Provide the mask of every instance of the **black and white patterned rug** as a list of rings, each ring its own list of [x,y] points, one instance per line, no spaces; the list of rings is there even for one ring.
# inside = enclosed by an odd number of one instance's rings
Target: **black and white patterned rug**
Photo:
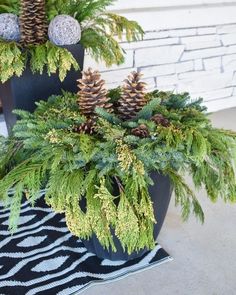
[[[77,294],[83,290],[94,284],[114,280],[168,261],[173,260],[159,245],[152,251],[140,258],[129,262],[120,261],[114,262],[97,258],[94,254],[88,253],[81,241],[72,236],[67,229],[63,215],[53,213],[50,208],[43,206],[31,208],[27,201],[22,204],[22,208],[18,232],[12,236],[8,233],[8,220],[9,210],[5,210],[0,203],[0,295],[68,295]]]

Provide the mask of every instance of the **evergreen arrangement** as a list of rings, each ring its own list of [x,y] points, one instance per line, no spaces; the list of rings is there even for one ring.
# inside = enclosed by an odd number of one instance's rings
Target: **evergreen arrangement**
[[[171,180],[175,194],[176,205],[180,205],[183,219],[187,220],[191,212],[202,222],[204,222],[204,214],[197,197],[184,180],[185,173],[191,176],[196,188],[204,187],[213,203],[221,198],[226,202],[236,202],[236,132],[214,128],[211,123],[201,99],[192,101],[188,93],[178,94],[157,91],[147,92],[140,74],[133,72],[125,81],[123,86],[109,91],[105,89],[104,82],[97,71],[85,70],[83,77],[79,82],[79,94],[65,93],[61,96],[51,96],[47,102],[43,101],[37,103],[37,108],[33,114],[21,110],[15,111],[21,118],[14,127],[13,135],[9,138],[2,138],[0,153],[0,195],[10,209],[9,227],[12,232],[16,231],[20,210],[21,200],[25,195],[33,207],[40,195],[40,190],[45,189],[45,201],[56,212],[65,214],[67,225],[72,234],[87,240],[94,232],[105,249],[111,247],[115,251],[111,229],[113,228],[124,249],[130,253],[145,247],[150,249],[154,248],[153,227],[156,222],[148,188],[152,183],[150,172],[155,171],[168,176]],[[86,210],[80,203],[86,200]]]
[[[8,42],[4,40],[0,40],[0,82],[5,82],[14,75],[21,76],[29,59],[32,71],[42,73],[45,68],[50,76],[59,70],[60,74],[60,79],[64,81],[65,73],[72,68],[79,69],[78,64],[72,55],[67,49],[54,45],[48,40],[47,31],[49,22],[57,15],[64,14],[74,17],[80,24],[82,28],[82,34],[80,42],[87,51],[98,61],[100,60],[105,62],[108,67],[114,64],[120,64],[124,62],[125,51],[119,45],[118,41],[124,39],[130,42],[142,39],[144,32],[137,22],[128,20],[127,18],[106,11],[107,7],[115,2],[115,0],[77,0],[73,1],[67,0],[40,0],[36,1],[30,0],[1,0],[0,5],[0,13],[13,13],[19,16],[21,32],[21,40],[19,43],[15,42]],[[3,62],[8,59],[7,65]],[[14,56],[17,51],[17,57]]]

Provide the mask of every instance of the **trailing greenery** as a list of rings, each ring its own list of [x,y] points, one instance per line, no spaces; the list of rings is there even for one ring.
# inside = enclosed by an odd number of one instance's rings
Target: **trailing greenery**
[[[21,76],[25,68],[26,58],[26,56],[24,52],[23,54],[19,46],[14,42],[7,42],[9,43],[0,40],[0,81],[4,83],[5,82],[11,77],[15,75],[19,77],[20,76]]]
[[[137,22],[128,20],[127,18],[106,11],[107,7],[115,2],[115,0],[78,0],[74,1],[68,0],[46,0],[46,5],[48,17],[48,22],[54,17],[60,14],[65,14],[70,15],[77,19],[81,25],[82,29],[82,34],[80,42],[93,58],[98,61],[104,61],[107,66],[114,64],[121,64],[124,62],[125,52],[121,47],[119,43],[123,39],[129,42],[142,39],[144,32]],[[24,69],[23,65],[29,58],[32,71],[42,73],[44,68],[47,68],[48,75],[54,73],[59,70],[60,79],[63,81],[67,72],[71,67],[78,69],[78,64],[71,54],[67,49],[55,46],[48,41],[46,44],[41,45],[31,48],[25,48],[23,51],[19,44],[13,42],[9,43],[2,40],[0,43],[0,81],[4,82],[14,75],[21,75]],[[19,15],[20,11],[20,7],[19,0],[7,0],[9,1],[0,0],[0,13],[9,12]],[[16,60],[12,61],[11,56],[17,51]],[[9,60],[9,62],[4,64],[2,60]]]
[[[94,232],[103,246],[115,250],[111,229],[113,228],[122,245],[129,253],[144,247],[154,248],[153,228],[155,221],[152,204],[147,187],[153,184],[149,173],[154,170],[171,178],[177,205],[181,206],[183,220],[185,221],[192,212],[203,223],[204,214],[197,198],[183,178],[186,173],[191,176],[197,188],[204,187],[213,203],[220,197],[227,202],[236,202],[236,132],[213,128],[211,123],[200,100],[192,101],[187,93],[177,95],[155,91],[146,95],[149,102],[131,121],[122,121],[114,114],[109,114],[103,109],[97,109],[96,131],[93,135],[76,132],[76,127],[85,122],[86,118],[81,115],[77,103],[77,96],[67,92],[60,96],[51,96],[48,102],[40,101],[34,114],[19,110],[15,112],[22,118],[15,125],[13,134],[9,139],[2,138],[0,160],[0,187],[1,197],[11,209],[9,228],[13,232],[16,228],[20,210],[21,199],[25,195],[33,206],[40,196],[39,191],[46,188],[45,201],[57,212],[64,213],[68,227],[74,235],[87,240]],[[142,138],[132,135],[131,130],[144,123],[149,130],[149,136]],[[168,119],[168,125],[157,124],[151,119],[158,115]],[[109,92],[115,106],[119,97],[120,89],[115,89]],[[8,195],[13,188],[13,196]]]
[[[19,77],[21,76],[25,68],[26,63],[28,58],[30,59],[30,64],[32,72],[42,74],[45,70],[49,76],[53,74],[58,72],[60,80],[63,81],[65,78],[67,73],[72,67],[76,70],[78,70],[79,66],[72,54],[64,48],[59,47],[54,45],[49,41],[45,44],[36,46],[32,46],[26,51],[22,50],[21,46],[14,42],[8,42],[0,41],[0,81],[3,83],[7,81],[10,78],[15,75]]]
[[[41,75],[45,69],[45,67],[49,76],[57,72],[58,71],[60,80],[62,81],[66,78],[67,72],[71,70],[72,66],[75,70],[79,70],[79,66],[72,54],[64,48],[53,45],[49,40],[46,44],[35,46],[29,48],[29,53],[31,57],[30,59],[32,72],[35,73],[39,72]]]
[[[82,32],[81,43],[88,51],[92,55],[95,60],[100,61],[105,61],[106,65],[110,66],[115,63],[116,64],[123,64],[125,56],[125,52],[120,46],[117,40],[121,40],[126,39],[128,42],[135,41],[142,39],[144,33],[142,29],[137,22],[128,20],[127,18],[111,13],[103,13],[93,20],[85,25],[84,29]]]

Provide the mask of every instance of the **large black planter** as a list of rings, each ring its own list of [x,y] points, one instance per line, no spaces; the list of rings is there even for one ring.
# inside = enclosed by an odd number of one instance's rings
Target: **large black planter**
[[[68,74],[65,80],[61,82],[58,76],[58,74],[54,74],[49,77],[46,72],[41,75],[39,74],[32,74],[32,73],[28,65],[27,65],[26,69],[21,77],[14,77],[9,80],[5,83],[0,85],[0,97],[2,101],[2,105],[5,118],[8,130],[10,132],[12,128],[16,121],[16,116],[11,112],[15,109],[21,109],[26,110],[32,112],[36,108],[35,102],[41,100],[47,100],[49,96],[54,94],[58,95],[62,93],[62,90],[73,92],[77,92],[77,84],[76,80],[81,77],[81,70],[83,69],[84,55],[84,50],[81,44],[76,44],[78,45],[65,46],[73,55],[77,61],[80,66],[80,70],[78,71],[71,70]]]
[[[163,224],[169,205],[171,197],[172,192],[172,188],[170,180],[168,176],[164,176],[157,173],[152,173],[151,176],[155,184],[149,188],[150,195],[153,202],[155,216],[157,221],[154,228],[154,235],[155,241],[159,234]],[[90,240],[83,240],[85,247],[91,252],[95,254],[99,257],[103,259],[107,259],[115,261],[120,260],[125,261],[134,259],[140,257],[145,254],[149,250],[145,249],[141,250],[143,251],[132,253],[130,256],[126,251],[125,253],[121,245],[121,244],[115,235],[113,235],[113,239],[117,250],[117,252],[109,251],[103,248],[94,234]]]

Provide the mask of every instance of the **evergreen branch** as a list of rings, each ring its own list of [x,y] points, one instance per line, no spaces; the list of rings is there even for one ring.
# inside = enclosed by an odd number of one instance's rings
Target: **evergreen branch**
[[[163,105],[168,109],[182,110],[186,108],[189,108],[194,109],[200,112],[204,112],[208,109],[206,107],[202,105],[203,99],[201,98],[194,100],[192,100],[190,96],[187,92],[180,94],[174,94],[170,92],[164,92],[154,91],[152,95],[155,97],[160,97],[162,100],[162,105]]]
[[[71,53],[67,49],[59,47],[54,45],[49,41],[45,44],[35,46],[28,48],[29,52],[29,58],[27,55],[17,43],[13,42],[8,42],[0,41],[0,81],[3,83],[15,75],[19,77],[23,74],[28,58],[30,59],[30,66],[33,73],[38,73],[43,74],[44,70],[47,70],[48,75],[55,74],[58,69],[60,81],[62,81],[65,79],[67,72],[73,68],[78,71],[79,65]]]
[[[97,15],[103,13],[106,9],[109,6],[115,2],[114,0],[77,0],[72,9],[74,11],[78,13],[75,13],[75,17],[77,18],[79,22],[83,22],[87,20],[96,18]]]
[[[72,68],[72,66],[75,70],[79,70],[79,66],[77,62],[71,53],[67,49],[59,47],[54,45],[48,41],[47,43],[29,48],[31,56],[30,62],[31,66],[31,69],[33,73],[39,72],[42,75],[46,67],[48,75],[55,74],[59,70],[59,77],[62,82],[65,79],[66,75]]]
[[[155,98],[151,100],[142,108],[142,110],[138,113],[136,118],[139,119],[143,119],[148,120],[152,117],[155,110],[160,103],[162,101],[158,98]]]
[[[82,32],[81,43],[88,51],[95,60],[99,62],[100,61],[104,61],[108,67],[112,65],[112,64],[116,64],[118,65],[123,63],[124,61],[124,53],[119,44],[112,35],[110,35],[103,30],[99,28],[93,27],[95,28],[89,28],[85,30]]]
[[[132,206],[128,200],[124,192],[120,196],[120,200],[117,211],[117,216],[118,214],[115,232],[116,235],[119,239],[120,240],[124,250],[128,251],[129,254],[135,250],[133,249],[137,249],[137,246],[138,242],[140,233],[139,228],[139,222],[137,217]],[[129,226],[126,225],[129,224]]]
[[[97,107],[95,110],[96,114],[100,117],[104,119],[110,123],[113,124],[121,124],[122,121],[118,118],[115,114],[109,113],[103,108],[101,108]]]
[[[3,13],[13,13],[18,15],[19,13],[19,0],[1,0],[0,7],[0,14]]]
[[[39,164],[31,163],[32,159],[28,159],[23,162],[17,166],[11,171],[1,180],[0,187],[1,194],[5,196],[5,199],[9,192],[13,188],[14,192],[13,196],[8,197],[7,203],[10,203],[10,208],[11,210],[9,222],[9,228],[12,232],[16,231],[18,219],[19,219],[21,202],[23,195],[26,192],[30,201],[33,206],[35,201],[39,198],[39,190],[40,192],[42,182],[45,176],[46,168],[47,164],[47,160],[46,160]]]
[[[103,135],[103,137],[107,139],[108,140],[116,140],[121,138],[124,136],[125,132],[121,127],[114,126],[106,120],[99,117],[98,122],[99,127],[98,132]]]
[[[115,105],[118,101],[120,99],[122,92],[122,88],[120,87],[116,87],[118,88],[109,89],[108,94],[109,99],[110,97],[110,102],[113,103],[114,107]]]
[[[21,76],[25,68],[26,60],[26,56],[21,50],[18,44],[14,42],[5,42],[0,40],[0,81],[3,83],[7,81],[10,78],[15,75],[19,78]]]
[[[59,172],[56,168],[51,174],[47,186],[45,199],[46,199],[47,204],[51,206],[55,211],[60,213],[65,212],[68,204],[72,203],[74,199],[78,201],[82,197],[83,189],[84,172],[81,170],[66,171],[62,168]]]
[[[103,30],[108,31],[113,35],[116,35],[119,40],[122,40],[125,34],[125,38],[128,42],[141,40],[144,36],[144,32],[140,25],[136,22],[135,21],[131,21],[124,17],[113,13],[105,13],[103,14],[98,16],[94,21],[94,23],[89,24],[89,27],[98,26],[102,28]],[[85,27],[88,28],[88,26]]]
[[[189,217],[192,211],[197,218],[203,223],[204,221],[204,214],[200,205],[194,193],[188,186],[184,181],[183,179],[176,171],[172,170],[167,170],[166,173],[171,179],[173,186],[174,186],[175,196],[176,205],[181,205],[182,209],[182,216],[183,220],[187,220]]]

